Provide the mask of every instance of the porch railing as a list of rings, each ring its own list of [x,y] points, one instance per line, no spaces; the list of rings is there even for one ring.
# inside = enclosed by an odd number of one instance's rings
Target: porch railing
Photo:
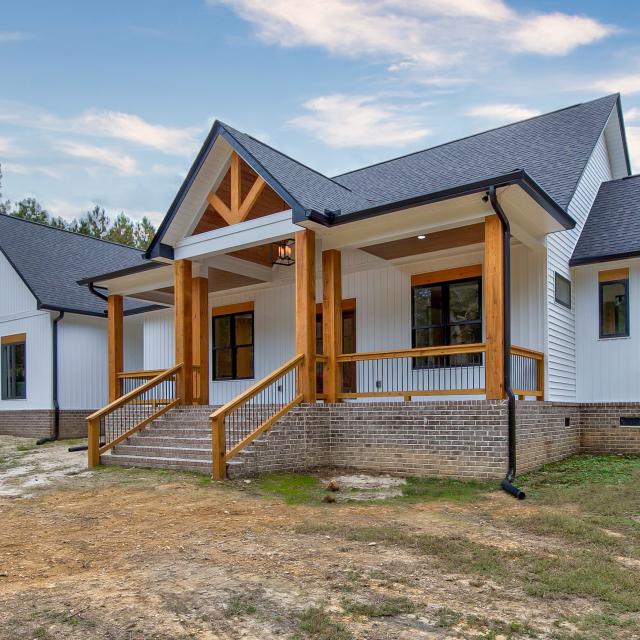
[[[540,400],[544,400],[544,353],[526,348],[516,346],[512,346],[511,351],[511,381],[514,394],[523,399],[530,396]]]
[[[338,366],[343,367],[355,363],[356,390],[351,392],[339,392],[336,397],[343,399],[370,397],[404,397],[407,401],[413,396],[448,395],[482,395],[485,391],[485,367],[484,356],[487,346],[483,343],[472,344],[344,354],[337,356]]]
[[[178,404],[180,400],[177,396],[177,379],[183,364],[179,364],[169,369],[159,372],[131,372],[138,374],[140,379],[147,378],[141,373],[158,374],[88,417],[88,466],[92,467],[99,464],[101,455],[143,428]],[[134,380],[136,377],[129,377],[122,380]]]
[[[158,370],[134,371],[119,372],[117,375],[119,382],[119,396],[127,394],[153,378],[165,372],[165,370],[160,369]]]
[[[303,396],[298,389],[298,370],[304,359],[304,355],[297,355],[257,383],[217,410],[210,416],[212,429],[212,474],[215,479],[224,479],[226,475],[226,463],[261,434],[269,429],[277,420],[302,401]]]

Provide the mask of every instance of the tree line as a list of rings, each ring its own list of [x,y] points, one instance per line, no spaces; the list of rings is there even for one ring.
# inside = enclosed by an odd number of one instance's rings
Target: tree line
[[[50,226],[56,228],[63,229],[96,238],[110,241],[144,250],[148,247],[155,233],[155,228],[148,217],[144,216],[140,221],[134,221],[122,212],[112,220],[106,213],[103,207],[96,205],[79,218],[69,222],[59,216],[53,216],[34,198],[28,197],[14,203],[2,199],[1,183],[2,174],[0,169],[0,215],[8,215]]]

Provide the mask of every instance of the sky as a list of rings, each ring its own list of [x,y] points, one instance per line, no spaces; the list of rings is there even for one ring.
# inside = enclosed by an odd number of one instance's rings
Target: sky
[[[465,0],[119,0],[100,2],[76,0],[0,0],[0,158],[3,199],[37,198],[51,213],[71,220],[97,204],[113,215],[123,211],[136,220],[147,214],[156,225],[161,221],[215,118],[223,120],[328,175],[332,175],[607,94],[621,92],[632,164],[640,172],[640,2]]]

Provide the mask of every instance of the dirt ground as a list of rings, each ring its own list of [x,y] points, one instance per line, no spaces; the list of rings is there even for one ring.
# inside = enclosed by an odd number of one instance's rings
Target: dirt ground
[[[260,493],[259,482],[216,483],[194,474],[108,468],[86,473],[84,453],[68,453],[63,443],[29,451],[27,441],[0,436],[0,639],[41,638],[149,639],[249,639],[390,640],[483,638],[497,640],[511,638],[639,638],[637,613],[629,605],[608,614],[606,599],[571,593],[528,593],[526,572],[515,579],[508,571],[511,564],[534,553],[571,553],[571,541],[503,526],[505,521],[547,508],[531,502],[519,502],[499,491],[488,491],[471,500],[397,500],[290,504],[276,495]],[[481,563],[495,562],[497,579]],[[584,627],[580,622],[597,618],[598,626]],[[467,561],[459,560],[471,548]]]

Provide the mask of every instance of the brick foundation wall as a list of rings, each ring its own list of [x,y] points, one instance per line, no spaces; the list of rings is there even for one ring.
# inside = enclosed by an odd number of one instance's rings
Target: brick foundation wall
[[[517,473],[523,473],[547,463],[560,460],[578,452],[580,448],[581,405],[566,403],[516,401],[517,446]],[[569,419],[569,425],[565,425],[565,419]]]
[[[12,410],[10,411],[0,411],[0,434],[5,435],[11,435],[32,438],[42,438],[52,434],[54,422],[54,414],[53,410]]]
[[[0,411],[0,435],[11,435],[37,439],[52,435],[54,428],[54,410],[13,410],[11,411]],[[87,435],[86,417],[91,414],[93,410],[60,410],[60,438],[81,438]]]
[[[640,454],[640,426],[620,426],[620,417],[640,417],[640,403],[591,403],[581,405],[581,451],[592,453]]]

